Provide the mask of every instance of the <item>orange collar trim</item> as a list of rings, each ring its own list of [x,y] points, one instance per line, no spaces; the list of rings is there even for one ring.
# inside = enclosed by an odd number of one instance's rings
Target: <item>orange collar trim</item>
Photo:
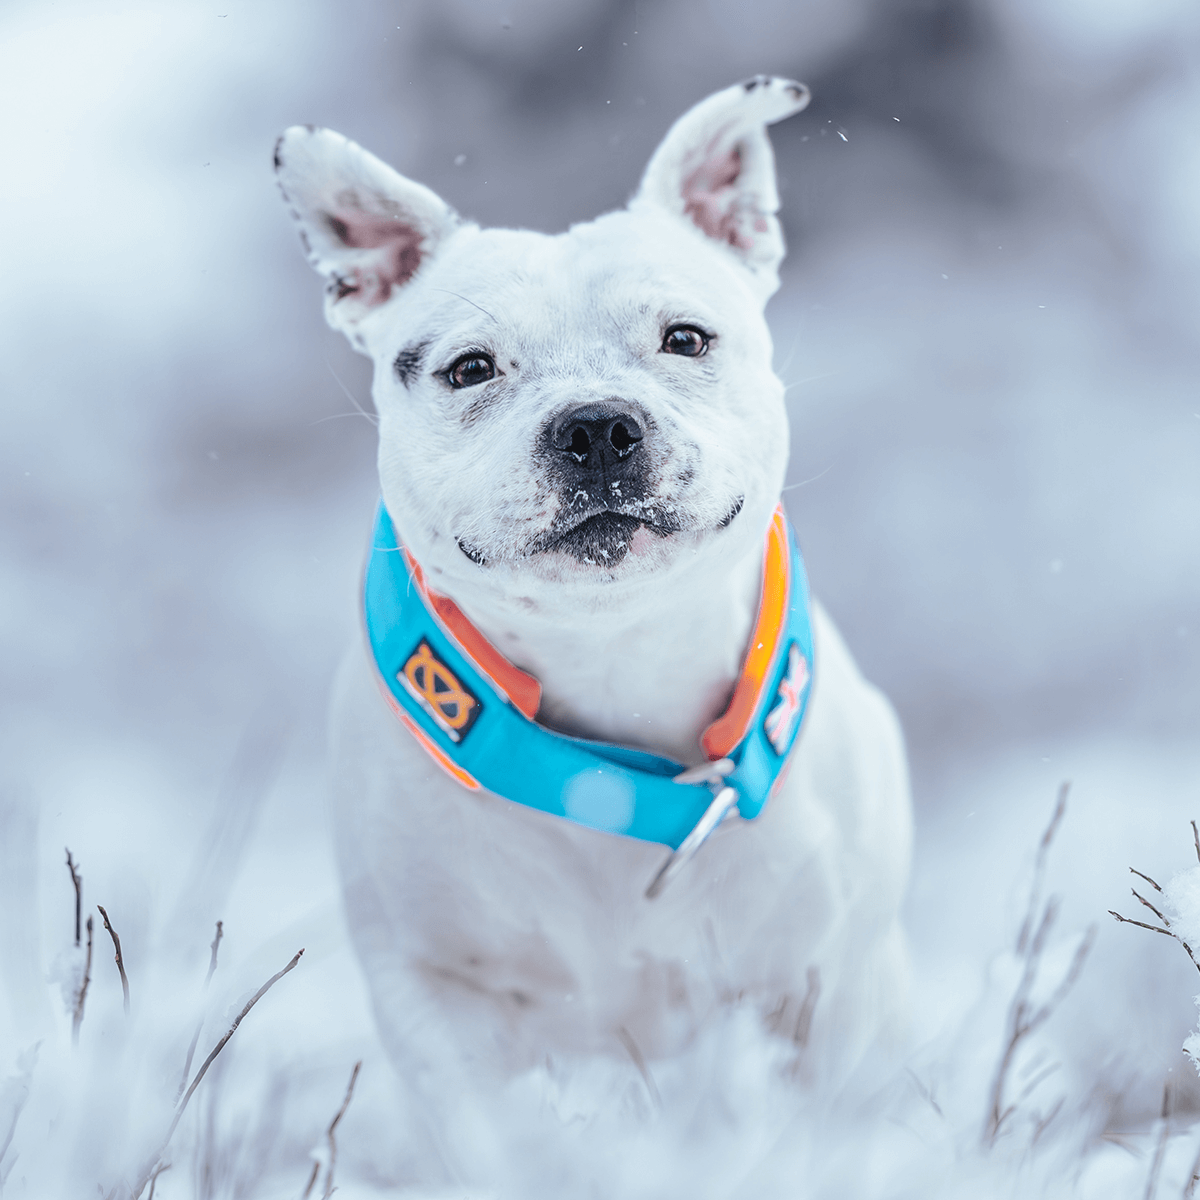
[[[762,582],[758,615],[741,670],[728,709],[702,732],[699,743],[709,759],[714,761],[726,757],[746,736],[767,684],[771,681],[779,642],[786,626],[792,583],[786,517],[781,504],[773,515],[764,543]],[[460,610],[453,600],[429,588],[420,566],[405,547],[404,557],[421,598],[463,655],[526,718],[534,721],[541,703],[542,687],[536,678],[512,664]]]

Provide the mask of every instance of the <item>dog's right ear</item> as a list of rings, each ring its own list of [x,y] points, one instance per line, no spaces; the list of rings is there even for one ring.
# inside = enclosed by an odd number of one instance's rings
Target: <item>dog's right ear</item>
[[[359,322],[391,297],[393,290],[409,282],[446,236],[461,224],[458,215],[431,190],[404,177],[353,142],[332,130],[296,125],[283,133],[276,146],[274,160],[280,189],[297,224],[305,251],[313,267],[326,278],[326,316],[330,325],[345,332],[358,347],[365,348]]]

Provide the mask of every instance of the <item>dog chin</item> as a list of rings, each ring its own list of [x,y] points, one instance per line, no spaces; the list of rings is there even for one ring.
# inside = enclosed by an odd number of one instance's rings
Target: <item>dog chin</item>
[[[546,553],[568,555],[581,565],[614,568],[628,557],[645,558],[661,542],[676,533],[678,529],[648,524],[635,516],[613,512],[602,512],[586,519],[565,532],[546,541],[541,549]]]

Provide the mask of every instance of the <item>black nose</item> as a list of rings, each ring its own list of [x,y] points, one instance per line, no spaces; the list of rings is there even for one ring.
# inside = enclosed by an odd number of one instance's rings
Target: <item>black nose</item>
[[[643,439],[643,430],[630,408],[610,402],[585,404],[561,414],[552,424],[550,432],[551,446],[580,466],[600,467],[611,461],[624,461],[634,455]]]

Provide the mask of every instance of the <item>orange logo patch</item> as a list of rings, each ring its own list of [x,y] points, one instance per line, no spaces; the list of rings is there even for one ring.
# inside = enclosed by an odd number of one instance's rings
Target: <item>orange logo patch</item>
[[[437,724],[453,741],[458,742],[467,734],[483,708],[479,700],[466,689],[450,669],[436,657],[428,643],[422,640],[406,662],[397,679],[429,714]]]

